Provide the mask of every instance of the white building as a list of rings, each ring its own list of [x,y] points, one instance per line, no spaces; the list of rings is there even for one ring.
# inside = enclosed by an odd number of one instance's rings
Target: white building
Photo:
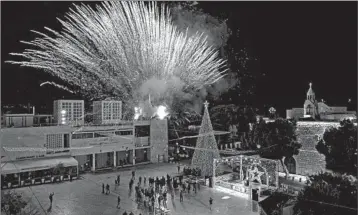
[[[122,118],[122,101],[95,101],[93,104],[93,119],[95,124],[119,124]]]
[[[83,125],[84,123],[84,101],[82,100],[58,100],[54,101],[54,112],[53,110],[54,117],[54,122],[58,124],[65,125]]]
[[[68,172],[75,178],[79,171],[95,171],[108,168],[115,168],[123,166],[132,166],[141,163],[154,163],[168,161],[168,133],[167,120],[154,120],[148,121],[124,122],[120,125],[84,126],[77,127],[71,126],[26,127],[20,128],[4,128],[2,131],[1,141],[2,147],[1,169],[3,182],[2,188],[21,186],[25,184],[47,183],[51,179],[47,179],[47,175],[51,174],[51,170],[59,164],[63,164],[66,170],[65,174]],[[63,176],[67,179],[67,175]],[[9,187],[8,183],[12,183]]]
[[[308,118],[319,119],[325,121],[339,121],[345,119],[356,119],[356,111],[347,111],[347,107],[335,107],[329,106],[323,102],[319,102],[316,100],[316,96],[312,88],[312,83],[310,83],[310,87],[307,93],[305,102],[304,103],[303,108],[295,108],[286,110],[287,118],[293,118],[297,120],[301,118]]]

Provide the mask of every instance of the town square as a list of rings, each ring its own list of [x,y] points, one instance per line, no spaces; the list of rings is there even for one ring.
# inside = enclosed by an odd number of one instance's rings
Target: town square
[[[134,1],[76,2],[47,1],[29,2],[4,1],[2,5],[1,146],[1,213],[12,215],[102,215],[108,214],[131,215],[202,215],[206,214],[229,215],[352,215],[357,213],[357,38],[357,2],[278,2]]]

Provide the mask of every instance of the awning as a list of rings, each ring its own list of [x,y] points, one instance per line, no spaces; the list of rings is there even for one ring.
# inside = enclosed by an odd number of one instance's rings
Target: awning
[[[34,171],[41,170],[50,169],[56,166],[61,163],[62,163],[64,167],[77,166],[78,166],[78,161],[72,157],[60,157],[58,158],[39,159],[35,160],[27,160],[17,161],[2,163],[1,166],[1,174],[12,174],[17,173]]]

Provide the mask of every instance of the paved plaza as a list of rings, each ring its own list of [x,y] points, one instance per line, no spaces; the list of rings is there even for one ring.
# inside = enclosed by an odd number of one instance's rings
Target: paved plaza
[[[78,180],[56,184],[50,184],[35,186],[28,188],[24,187],[16,190],[17,192],[21,192],[26,200],[28,200],[39,208],[39,213],[51,215],[59,214],[64,215],[95,215],[118,214],[122,215],[124,211],[130,212],[131,211],[136,215],[140,214],[144,215],[149,213],[138,208],[134,200],[134,194],[128,196],[130,178],[132,169],[125,169],[108,173],[96,174],[85,174]],[[184,215],[188,214],[193,215],[193,214],[202,215],[206,214],[237,215],[241,214],[245,215],[258,214],[257,212],[253,212],[253,206],[251,202],[241,197],[217,191],[201,185],[201,190],[196,194],[193,192],[184,195],[184,203],[179,202],[179,196],[177,193],[173,202],[169,194],[168,201],[169,214]],[[167,173],[171,174],[176,173],[177,169],[174,164],[150,164],[136,167],[136,180],[140,176],[166,176]],[[111,193],[108,195],[102,194],[102,183],[111,185]],[[117,174],[121,174],[121,184],[116,190],[114,185]],[[49,195],[50,192],[55,192],[53,203],[53,208],[49,210],[50,206]],[[121,208],[117,210],[117,197],[119,194],[121,198]],[[214,199],[212,210],[210,212],[209,203],[210,196]]]

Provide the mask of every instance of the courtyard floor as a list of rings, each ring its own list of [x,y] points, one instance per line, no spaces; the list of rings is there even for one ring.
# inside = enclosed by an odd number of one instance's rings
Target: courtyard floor
[[[143,214],[141,215],[149,214],[144,211],[137,209],[137,205],[134,200],[134,194],[128,195],[128,186],[131,174],[131,168],[108,173],[96,174],[86,174],[81,176],[81,179],[68,182],[27,187],[16,189],[16,192],[22,193],[24,199],[29,201],[29,204],[37,207],[39,214],[58,215],[56,214],[67,215],[96,215],[117,214],[122,215],[124,211],[130,212],[131,211],[136,215]],[[173,202],[169,194],[168,201],[169,214],[182,215],[202,215],[206,214],[237,215],[252,215],[259,213],[254,211],[258,211],[257,204],[246,199],[229,193],[224,193],[201,185],[201,190],[196,194],[193,192],[184,195],[184,203],[179,202],[179,196],[176,195]],[[166,164],[151,164],[135,167],[136,171],[136,180],[140,176],[166,176],[167,173],[172,174],[178,172],[175,164]],[[108,195],[102,194],[102,183],[111,185],[111,193]],[[120,185],[115,191],[114,186],[114,181],[119,173],[122,181]],[[50,210],[49,193],[54,192],[53,206]],[[121,209],[116,208],[118,194],[121,198]],[[210,212],[209,203],[210,196],[214,199],[212,209]]]

